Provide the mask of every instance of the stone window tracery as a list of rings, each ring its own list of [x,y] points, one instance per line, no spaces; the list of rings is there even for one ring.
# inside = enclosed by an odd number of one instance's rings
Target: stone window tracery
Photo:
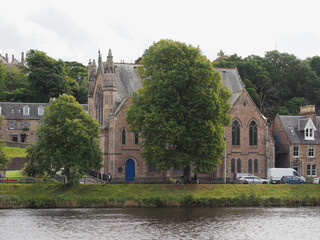
[[[252,120],[249,125],[249,145],[252,146],[257,146],[257,135],[258,137],[257,133],[258,129],[257,128],[257,123],[253,120]]]

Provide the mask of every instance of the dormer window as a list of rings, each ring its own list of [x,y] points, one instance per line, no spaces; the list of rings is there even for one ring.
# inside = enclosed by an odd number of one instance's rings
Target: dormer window
[[[304,133],[305,140],[315,140],[314,135],[314,131],[316,131],[315,125],[314,125],[313,121],[310,118],[306,119],[300,120],[300,130],[305,132]]]
[[[41,116],[44,114],[44,109],[41,105],[38,109],[38,115]]]
[[[28,106],[24,106],[23,109],[23,115],[30,115],[30,108]]]

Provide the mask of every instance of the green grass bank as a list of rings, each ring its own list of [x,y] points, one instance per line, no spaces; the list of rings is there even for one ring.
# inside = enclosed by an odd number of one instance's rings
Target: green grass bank
[[[124,184],[110,185],[80,185],[76,187],[69,187],[61,184],[47,185],[36,185],[32,184],[18,185],[2,184],[0,186],[0,208],[88,208],[92,207],[96,208],[105,207],[231,207],[254,206],[320,206],[320,185],[230,185],[169,185]]]

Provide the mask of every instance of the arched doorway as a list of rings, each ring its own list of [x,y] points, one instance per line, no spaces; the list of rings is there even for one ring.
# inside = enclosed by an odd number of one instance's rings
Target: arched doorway
[[[135,163],[132,159],[128,159],[126,163],[126,171],[125,173],[126,177],[126,181],[134,181],[135,179]]]

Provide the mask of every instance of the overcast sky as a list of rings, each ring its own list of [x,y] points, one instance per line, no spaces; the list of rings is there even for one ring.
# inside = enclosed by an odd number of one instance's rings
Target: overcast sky
[[[36,49],[46,52],[51,57],[68,61],[74,60],[86,64],[91,59],[97,59],[98,48],[101,52],[104,61],[110,48],[116,61],[134,62],[152,43],[161,39],[171,39],[200,47],[202,51],[210,60],[214,60],[221,48],[228,56],[235,53],[243,57],[253,54],[262,56],[268,51],[276,49],[281,52],[293,54],[302,59],[320,54],[320,2],[316,0],[306,0],[302,1],[290,0],[182,0],[163,0],[159,1],[147,0],[53,0],[17,0],[0,2],[0,55],[8,53],[9,57],[14,54],[20,62],[20,52]]]

